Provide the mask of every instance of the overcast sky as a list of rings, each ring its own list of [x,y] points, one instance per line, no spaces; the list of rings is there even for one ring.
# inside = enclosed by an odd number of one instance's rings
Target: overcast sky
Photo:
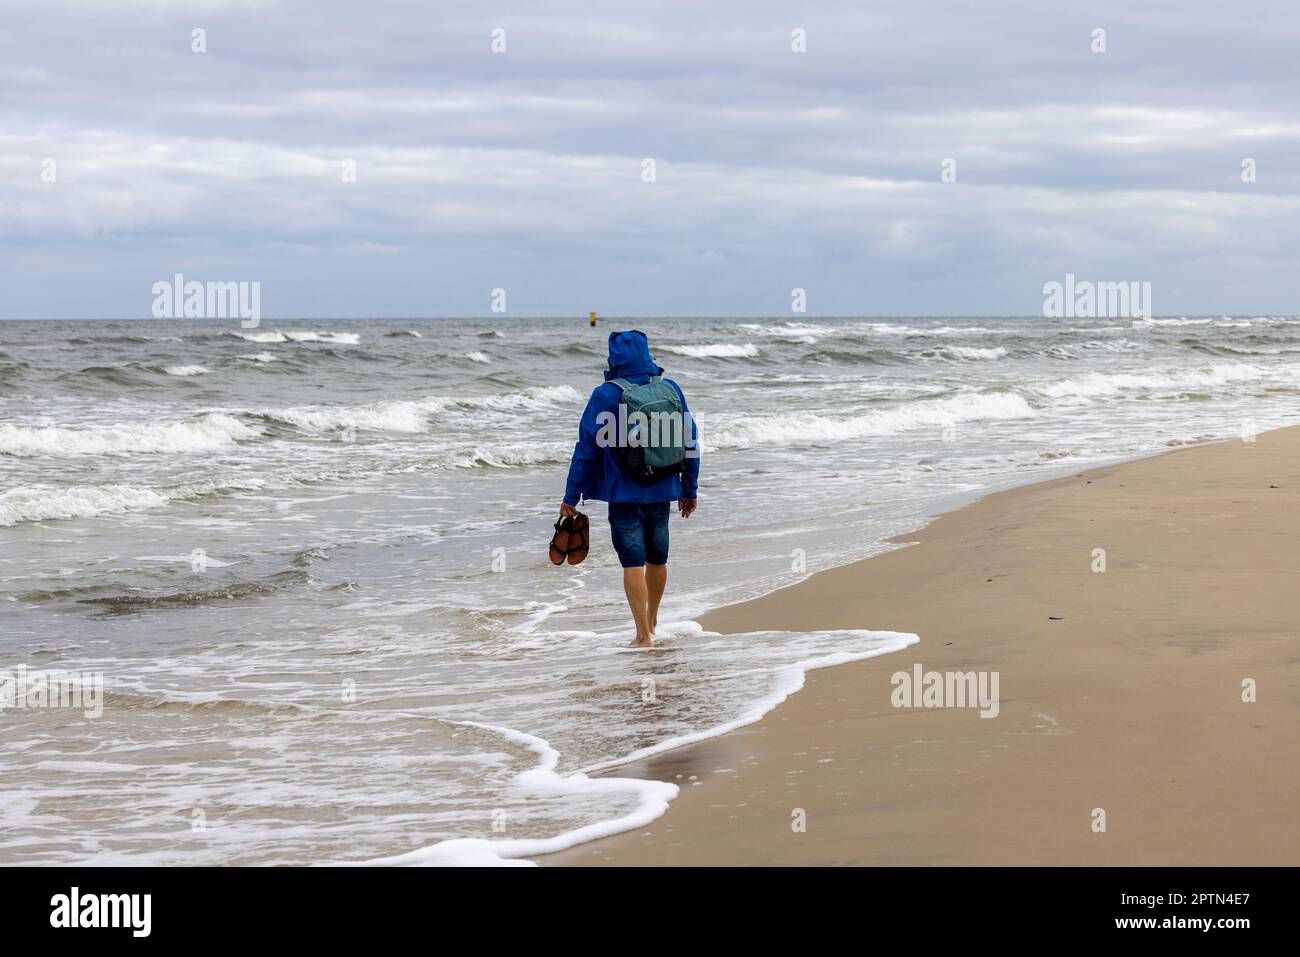
[[[505,288],[509,315],[789,315],[792,288],[806,288],[809,315],[1039,314],[1043,284],[1072,272],[1082,279],[1151,281],[1156,314],[1300,312],[1297,258],[1300,242],[1300,9],[1292,2],[884,2],[462,2],[85,2],[0,0],[0,318],[149,317],[153,282],[171,278],[261,281],[264,316],[487,316],[493,288]],[[193,29],[205,29],[207,53],[191,52]],[[1242,183],[1243,159],[1256,160],[1257,182]],[[806,31],[806,53],[791,50],[794,29]],[[955,160],[956,183],[941,181],[944,160]],[[1104,28],[1106,52],[1093,52],[1093,29]],[[491,50],[495,28],[505,29],[505,53]],[[356,182],[344,182],[344,160],[356,160]],[[654,160],[656,182],[643,182],[644,160]]]

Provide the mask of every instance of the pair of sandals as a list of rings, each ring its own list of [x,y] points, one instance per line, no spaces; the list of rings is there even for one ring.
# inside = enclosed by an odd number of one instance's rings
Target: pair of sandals
[[[562,516],[555,524],[555,533],[550,543],[549,550],[550,561],[555,565],[562,565],[566,562],[571,565],[577,565],[585,559],[589,551],[589,522],[586,515],[580,512],[571,516]]]

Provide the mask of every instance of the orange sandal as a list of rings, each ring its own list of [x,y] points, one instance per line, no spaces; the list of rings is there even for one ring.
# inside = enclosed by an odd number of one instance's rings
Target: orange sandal
[[[568,557],[574,522],[571,516],[562,516],[555,524],[555,532],[549,546],[549,558],[553,565],[563,565]]]
[[[586,515],[580,512],[572,517],[571,535],[569,541],[567,560],[570,565],[578,565],[586,558],[589,551],[589,521]]]

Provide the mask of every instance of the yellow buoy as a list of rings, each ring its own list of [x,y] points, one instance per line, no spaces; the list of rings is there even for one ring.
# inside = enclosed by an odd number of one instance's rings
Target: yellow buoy
[[[591,311],[589,315],[589,320],[591,328],[596,326],[598,317],[596,311]]]

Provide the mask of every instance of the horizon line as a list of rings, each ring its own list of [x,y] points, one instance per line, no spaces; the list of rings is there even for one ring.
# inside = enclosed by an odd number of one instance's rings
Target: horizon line
[[[686,313],[597,315],[600,322],[632,320],[687,319],[707,320],[748,319],[775,319],[800,321],[818,319],[1041,319],[1050,321],[1146,321],[1141,317],[1050,317],[1037,313],[970,313],[800,313],[782,314],[760,313],[711,314]],[[575,314],[502,314],[431,316],[405,315],[377,316],[345,315],[300,315],[271,318],[262,317],[260,324],[301,321],[488,321],[503,319],[573,321],[589,322],[587,313]],[[29,322],[74,322],[78,321],[139,322],[222,323],[236,321],[236,318],[184,317],[65,316],[45,317],[0,316],[0,321]],[[1276,310],[1238,310],[1231,314],[1223,312],[1201,313],[1172,312],[1153,314],[1151,318],[1214,318],[1300,316],[1300,311]]]

